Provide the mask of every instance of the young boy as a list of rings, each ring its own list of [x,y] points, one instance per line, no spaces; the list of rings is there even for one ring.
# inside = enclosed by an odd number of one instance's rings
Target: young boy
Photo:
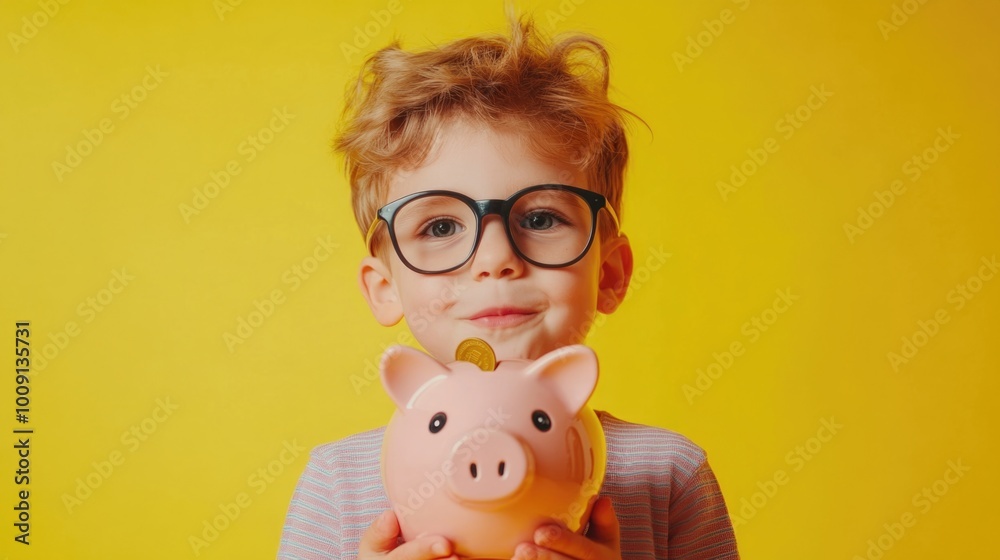
[[[403,52],[396,42],[368,59],[345,110],[347,125],[335,141],[335,150],[346,155],[355,214],[371,254],[360,263],[359,286],[377,321],[389,327],[404,318],[423,348],[444,364],[453,360],[458,343],[473,336],[490,343],[498,359],[533,359],[562,346],[583,342],[597,312],[612,314],[624,298],[632,270],[632,252],[618,225],[627,152],[622,109],[608,101],[608,56],[599,40],[579,34],[552,45],[541,40],[529,19],[511,19],[511,38],[475,36],[420,53]],[[537,529],[534,542],[517,545],[516,559],[739,558],[724,499],[703,450],[684,437],[668,430],[632,424],[599,410],[607,442],[607,474],[584,536],[551,525]],[[431,534],[400,544],[399,527],[380,481],[380,451],[384,427],[316,448],[292,498],[279,550],[279,558],[386,558],[412,560],[453,557],[451,542]],[[596,64],[585,65],[579,56],[589,54]]]

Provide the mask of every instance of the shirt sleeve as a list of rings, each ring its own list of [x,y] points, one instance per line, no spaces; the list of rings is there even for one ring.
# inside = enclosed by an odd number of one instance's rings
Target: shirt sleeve
[[[317,458],[315,450],[298,482],[290,504],[283,530],[278,553],[278,560],[302,560],[339,559],[341,555],[340,545],[341,539],[341,514],[335,494],[334,473],[333,469]]]
[[[739,559],[734,533],[726,505],[717,480],[709,464],[705,460],[687,481],[676,489],[676,493],[672,496],[669,511],[668,555],[670,559],[697,560],[720,559]]]

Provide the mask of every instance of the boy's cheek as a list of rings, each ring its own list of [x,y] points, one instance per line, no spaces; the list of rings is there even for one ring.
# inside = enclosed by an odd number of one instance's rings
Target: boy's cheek
[[[413,337],[408,340],[401,341],[401,343],[408,344],[418,343],[424,350],[440,362],[445,363],[451,362],[454,358],[455,349],[460,341],[456,340],[451,340],[447,333],[443,333],[439,329],[435,329],[428,323],[420,323],[426,319],[416,317],[412,323],[408,322]]]
[[[425,318],[419,316],[414,317],[407,317],[406,321],[410,329],[414,334],[418,336],[427,329],[428,325],[429,325]]]

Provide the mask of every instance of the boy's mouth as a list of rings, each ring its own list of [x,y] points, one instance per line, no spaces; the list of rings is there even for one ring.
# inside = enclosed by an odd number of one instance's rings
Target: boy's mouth
[[[490,328],[498,328],[516,326],[529,321],[537,315],[536,311],[530,309],[510,307],[496,307],[482,310],[471,315],[468,320],[479,326]]]

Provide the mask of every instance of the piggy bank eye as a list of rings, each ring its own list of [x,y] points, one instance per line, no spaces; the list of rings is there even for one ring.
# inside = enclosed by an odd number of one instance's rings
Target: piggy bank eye
[[[550,430],[552,425],[550,417],[542,410],[535,410],[532,414],[532,421],[534,425],[539,431],[546,432]]]
[[[446,413],[440,412],[434,415],[431,419],[429,426],[429,431],[432,433],[436,433],[440,432],[443,428],[447,420]]]

